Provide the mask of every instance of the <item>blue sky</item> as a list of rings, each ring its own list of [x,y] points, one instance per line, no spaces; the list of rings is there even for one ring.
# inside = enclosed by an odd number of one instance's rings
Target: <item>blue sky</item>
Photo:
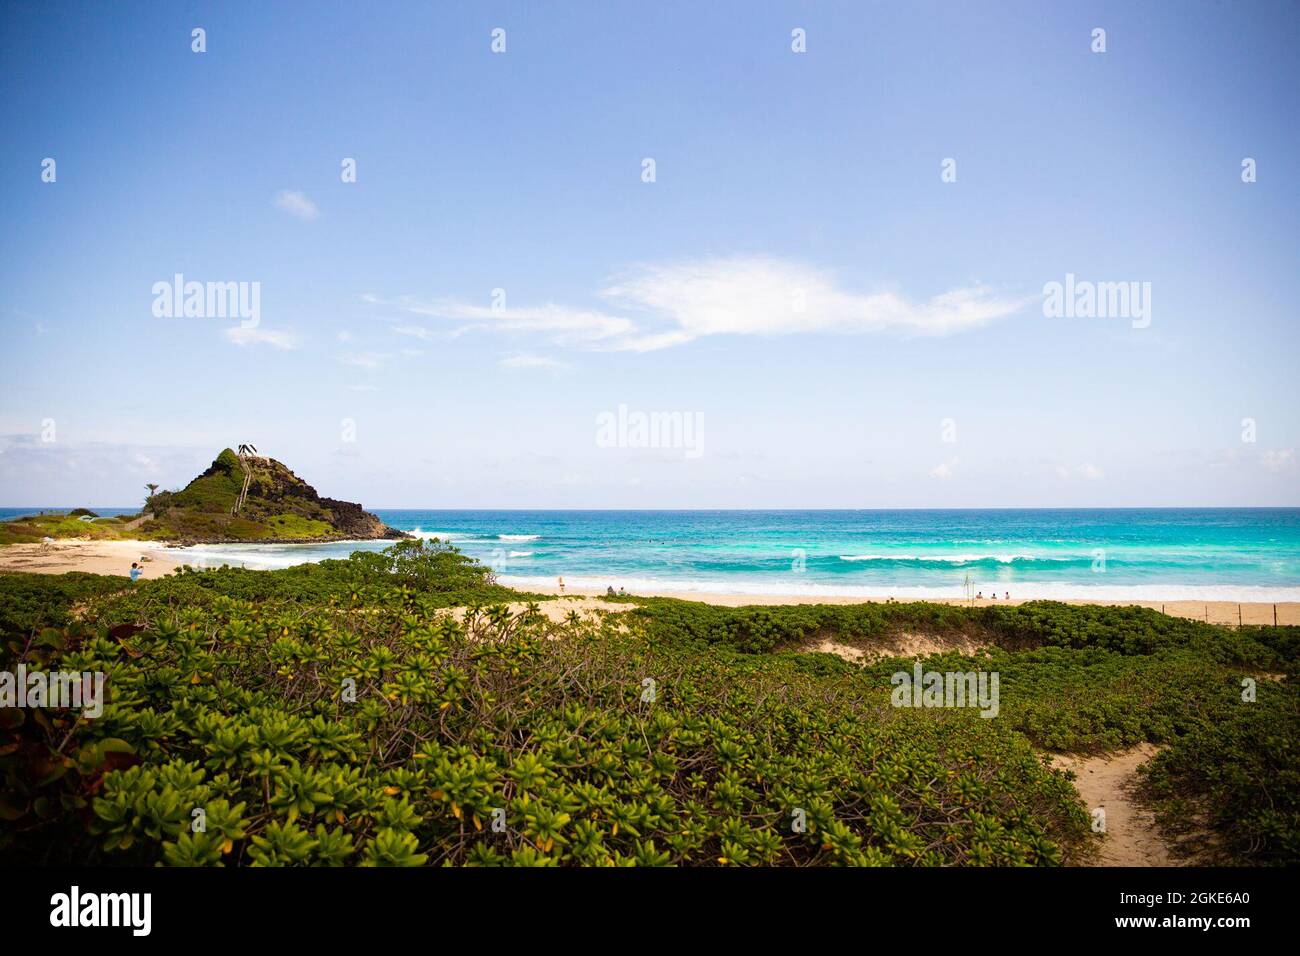
[[[223,447],[250,440],[328,493],[376,507],[944,507],[1300,505],[1298,348],[1300,7],[1292,3],[551,3],[216,4],[7,3],[0,13],[0,318],[5,346],[0,392],[0,505],[131,505],[147,480],[179,487]],[[258,326],[218,317],[155,317],[153,285],[181,273],[190,281],[259,283]],[[1150,319],[1044,316],[1043,287],[1070,274],[1087,281],[1151,283]],[[695,416],[699,448],[606,446],[597,440],[597,417],[620,407]],[[1242,183],[1243,158],[1256,160],[1257,182]],[[356,159],[357,182],[341,181],[343,159]],[[206,53],[191,51],[193,28],[206,30]],[[806,53],[791,51],[793,29],[806,30]],[[1106,53],[1091,52],[1096,27],[1106,29]],[[493,29],[505,29],[506,52],[491,51]],[[56,160],[56,182],[41,181],[45,157]],[[946,158],[956,160],[956,182],[940,178]]]

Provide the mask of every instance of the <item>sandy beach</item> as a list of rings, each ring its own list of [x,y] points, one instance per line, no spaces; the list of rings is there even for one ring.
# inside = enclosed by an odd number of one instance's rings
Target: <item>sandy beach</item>
[[[182,565],[184,552],[150,541],[90,541],[60,540],[50,544],[17,544],[0,547],[0,571],[56,573],[76,571],[127,576],[132,562],[144,557],[145,579],[159,577]],[[1069,600],[1064,603],[1122,606],[1136,604],[1176,616],[1226,625],[1261,625],[1276,624],[1300,625],[1300,601],[1282,603],[1172,600],[1168,601]],[[886,597],[815,595],[764,595],[663,590],[654,595],[730,607],[759,604],[849,604],[887,601]],[[987,606],[1024,603],[1017,599],[968,601],[958,598],[926,598],[935,603]],[[576,598],[605,598],[605,590],[567,586],[562,596]],[[558,587],[529,584],[519,589],[561,596]]]
[[[1091,604],[1113,606],[1144,606],[1175,616],[1227,625],[1254,625],[1273,624],[1276,609],[1277,624],[1300,625],[1300,602],[1267,603],[1263,602],[1190,601],[1184,600],[1169,601],[1065,600],[1066,604]],[[848,604],[885,602],[892,599],[883,596],[873,597],[820,595],[738,594],[663,590],[654,595],[730,607],[750,605],[801,604]],[[958,598],[925,598],[926,602],[972,606],[1018,605],[1026,602],[1018,600],[966,600]],[[563,595],[574,597],[604,597],[607,593],[602,590],[566,586]],[[560,595],[559,587],[530,585],[525,589],[541,593]]]
[[[182,565],[176,554],[157,542],[132,540],[101,541],[57,540],[50,544],[13,544],[0,547],[0,571],[51,573],[55,574],[76,571],[127,577],[132,563],[144,558],[144,580],[159,577]]]

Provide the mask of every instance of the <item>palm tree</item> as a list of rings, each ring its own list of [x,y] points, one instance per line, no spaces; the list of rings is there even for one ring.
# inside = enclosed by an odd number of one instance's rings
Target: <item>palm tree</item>
[[[153,497],[160,485],[156,483],[146,483],[145,486],[149,494],[146,499],[146,504],[148,503],[148,499]]]

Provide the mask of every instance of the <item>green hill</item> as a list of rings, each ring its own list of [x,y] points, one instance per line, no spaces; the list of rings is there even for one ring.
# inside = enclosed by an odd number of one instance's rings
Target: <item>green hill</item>
[[[277,460],[258,456],[240,457],[228,448],[222,451],[207,469],[178,491],[160,491],[150,495],[141,514],[113,519],[85,519],[89,515],[38,515],[0,524],[0,544],[40,540],[45,536],[56,538],[135,538],[187,544],[268,541],[285,542],[311,542],[335,540],[399,539],[409,536],[388,526],[358,504],[320,496],[317,491]]]

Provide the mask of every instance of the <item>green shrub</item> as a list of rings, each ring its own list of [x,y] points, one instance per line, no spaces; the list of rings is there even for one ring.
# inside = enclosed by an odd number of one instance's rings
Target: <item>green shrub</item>
[[[1293,681],[1258,681],[1256,701],[1242,701],[1241,687],[1234,687],[1213,721],[1200,723],[1151,760],[1143,793],[1158,806],[1160,824],[1189,852],[1203,851],[1208,841],[1211,849],[1207,860],[1202,852],[1198,862],[1262,865],[1294,865],[1300,861],[1300,693]]]
[[[1,671],[27,666],[106,673],[110,698],[99,720],[50,709],[0,710],[0,855],[32,861],[185,865],[1051,865],[1085,860],[1092,844],[1085,810],[1064,774],[1049,769],[1039,750],[1099,753],[1149,740],[1167,747],[1152,765],[1148,791],[1168,826],[1192,817],[1212,834],[1228,862],[1298,863],[1300,760],[1295,684],[1297,628],[1224,629],[1132,608],[1077,607],[1047,602],[985,610],[926,603],[721,608],[664,599],[630,599],[626,614],[552,624],[525,595],[496,585],[489,570],[442,544],[412,541],[338,560],[275,571],[189,570],[132,586],[92,575],[0,575]],[[876,652],[900,634],[925,634],[940,644],[981,646],[973,657],[950,652],[926,658],[927,670],[996,670],[1001,682],[999,717],[985,720],[971,710],[893,708],[890,676],[913,662],[890,657],[863,665],[799,650],[823,637]],[[1259,703],[1241,703],[1241,680],[1258,679]]]

